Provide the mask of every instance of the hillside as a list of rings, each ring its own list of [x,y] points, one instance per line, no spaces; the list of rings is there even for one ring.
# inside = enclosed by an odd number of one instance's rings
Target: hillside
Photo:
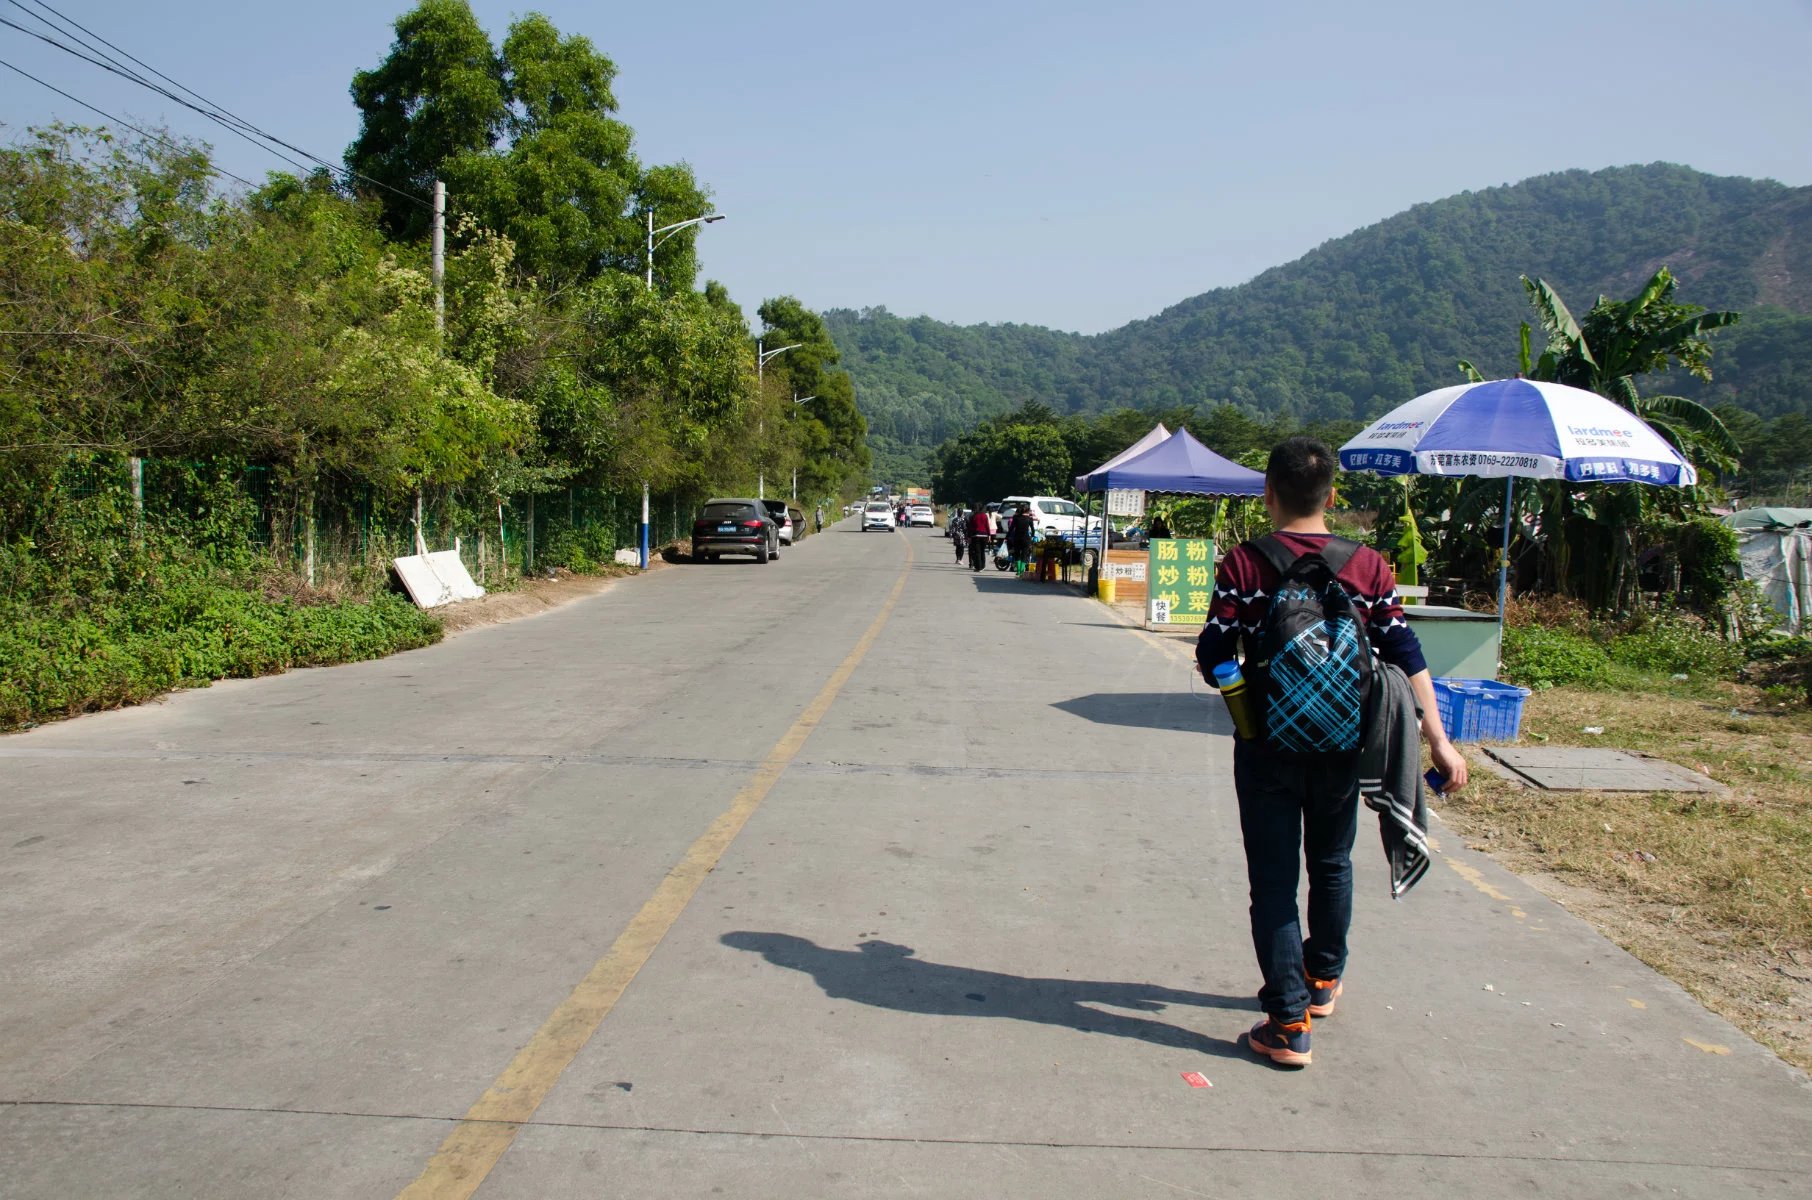
[[[1581,316],[1598,294],[1629,295],[1663,262],[1680,277],[1683,301],[1744,312],[1744,324],[1718,335],[1712,386],[1682,377],[1665,381],[1666,388],[1770,416],[1812,410],[1812,188],[1708,175],[1678,165],[1656,164],[1591,172],[1569,171],[1427,203],[1328,243],[1243,285],[1206,292],[1119,329],[1089,337],[1018,325],[955,326],[923,317],[905,320],[881,308],[830,311],[825,321],[855,378],[879,465],[901,464],[981,418],[1036,398],[1065,413],[1233,401],[1261,413],[1289,412],[1301,418],[1366,417],[1431,387],[1458,381],[1455,360],[1469,357],[1490,375],[1513,371],[1517,325],[1530,315],[1518,276],[1546,277]]]

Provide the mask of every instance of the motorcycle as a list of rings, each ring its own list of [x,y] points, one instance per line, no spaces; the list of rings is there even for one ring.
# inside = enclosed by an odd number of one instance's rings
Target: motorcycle
[[[996,569],[1003,572],[1011,570],[1013,566],[1013,559],[1007,538],[1001,538],[994,544],[993,561]]]

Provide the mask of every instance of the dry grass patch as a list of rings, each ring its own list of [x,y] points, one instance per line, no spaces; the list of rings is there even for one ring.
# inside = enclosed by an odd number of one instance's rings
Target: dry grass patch
[[[1465,793],[1444,802],[1441,815],[1470,842],[1496,854],[1594,923],[1615,940],[1798,1066],[1812,1068],[1812,811],[1812,713],[1780,707],[1754,689],[1723,684],[1694,696],[1558,688],[1531,696],[1522,721],[1524,737],[1552,745],[1588,745],[1650,753],[1704,772],[1732,789],[1729,796],[1542,791],[1518,786],[1480,768]],[[1602,736],[1583,733],[1586,726],[1603,727]]]

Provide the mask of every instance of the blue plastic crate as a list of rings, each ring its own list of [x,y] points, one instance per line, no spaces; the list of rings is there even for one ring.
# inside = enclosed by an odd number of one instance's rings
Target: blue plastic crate
[[[1514,740],[1518,737],[1524,702],[1532,693],[1527,689],[1494,681],[1456,678],[1437,678],[1432,681],[1443,727],[1452,741]]]

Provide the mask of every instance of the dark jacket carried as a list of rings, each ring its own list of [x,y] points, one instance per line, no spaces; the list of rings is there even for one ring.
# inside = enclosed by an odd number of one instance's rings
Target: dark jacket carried
[[[1428,823],[1420,764],[1420,710],[1406,674],[1394,664],[1380,662],[1375,673],[1374,713],[1366,729],[1359,762],[1359,792],[1366,805],[1379,813],[1382,842],[1390,864],[1392,897],[1399,898],[1419,881],[1428,869],[1430,852],[1427,840]]]

